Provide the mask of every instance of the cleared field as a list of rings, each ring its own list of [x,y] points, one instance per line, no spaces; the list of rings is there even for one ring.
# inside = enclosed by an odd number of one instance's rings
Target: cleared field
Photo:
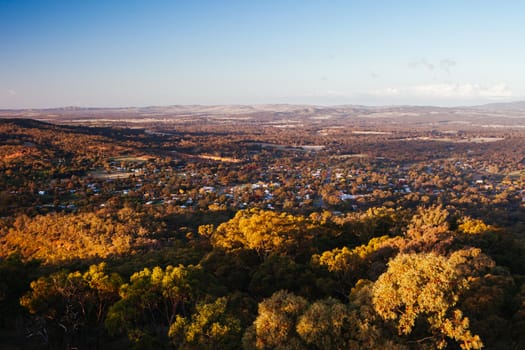
[[[147,156],[124,156],[120,157],[112,158],[113,161],[122,162],[142,162],[147,161],[151,159],[151,157]]]
[[[138,173],[132,172],[120,172],[108,173],[107,171],[101,170],[97,170],[89,173],[88,172],[88,176],[90,176],[96,179],[125,179],[137,174]]]
[[[235,158],[229,157],[224,157],[209,155],[199,155],[198,158],[210,160],[220,161],[221,162],[236,163],[240,162],[240,160]]]
[[[338,155],[334,157],[337,158],[342,159],[349,158],[365,158],[370,157],[366,154],[344,154],[342,155]]]

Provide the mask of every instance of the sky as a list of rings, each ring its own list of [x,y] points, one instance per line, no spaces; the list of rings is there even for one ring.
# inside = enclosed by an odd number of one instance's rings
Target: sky
[[[487,0],[359,0],[332,1],[328,0],[174,0],[170,1],[74,0],[0,0],[0,108],[46,108],[66,106],[95,107],[114,107],[189,104],[269,104],[278,103],[331,105],[344,104],[389,105],[396,104],[453,106],[512,101],[525,99],[525,1]]]

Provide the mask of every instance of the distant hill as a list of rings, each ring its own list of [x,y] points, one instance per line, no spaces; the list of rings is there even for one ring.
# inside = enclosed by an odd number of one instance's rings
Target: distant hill
[[[475,106],[478,108],[494,110],[514,110],[525,111],[525,101],[516,101],[514,102],[492,103],[479,106]]]
[[[432,129],[439,127],[455,130],[467,127],[480,128],[525,128],[525,100],[505,103],[497,103],[475,106],[452,107],[414,106],[372,106],[350,105],[329,106],[309,105],[277,104],[251,105],[182,105],[158,106],[101,108],[66,107],[47,109],[0,110],[0,118],[28,118],[53,123],[92,126],[117,126],[136,128],[146,124],[171,122],[176,123],[224,124],[255,123],[268,123],[277,127],[288,127],[299,124],[314,124],[322,127],[339,126],[348,126],[354,122],[361,127],[368,127],[380,125],[396,125],[424,127]]]
[[[504,110],[525,110],[525,101],[520,101],[493,103],[480,105],[448,107],[405,105],[389,105],[371,106],[354,104],[336,105],[292,104],[242,104],[220,105],[177,105],[155,106],[145,106],[139,107],[135,106],[121,107],[91,107],[69,106],[36,109],[32,108],[12,109],[0,109],[0,116],[15,115],[50,114],[55,113],[60,114],[73,113],[92,113],[96,114],[100,113],[145,114],[149,113],[158,114],[180,114],[184,113],[197,114],[209,113],[212,114],[244,114],[262,112],[324,111],[335,110],[398,110],[454,110],[477,109]]]

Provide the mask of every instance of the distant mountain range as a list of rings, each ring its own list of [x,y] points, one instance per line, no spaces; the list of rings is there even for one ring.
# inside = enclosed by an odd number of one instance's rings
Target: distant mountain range
[[[237,114],[244,114],[262,112],[290,112],[300,110],[304,111],[349,110],[362,109],[373,110],[396,109],[445,109],[460,110],[469,109],[510,110],[525,110],[525,101],[494,103],[470,106],[445,107],[429,106],[399,105],[372,106],[360,105],[333,105],[283,104],[266,104],[244,105],[240,104],[226,105],[179,105],[157,106],[131,107],[90,107],[68,106],[53,108],[48,108],[36,109],[32,108],[16,109],[0,109],[0,114],[12,113],[16,114],[23,113],[39,113],[43,114],[54,113],[69,113],[88,112],[95,113],[106,112],[137,113],[175,113],[179,114],[184,113]]]
[[[112,124],[117,123],[124,126],[140,123],[185,122],[196,122],[235,123],[241,121],[278,123],[284,121],[306,122],[317,124],[347,125],[346,121],[352,120],[370,124],[392,123],[433,126],[438,125],[458,128],[462,125],[487,128],[525,128],[525,100],[505,103],[494,103],[476,106],[453,107],[413,106],[376,106],[346,105],[330,106],[279,104],[249,105],[182,105],[135,107],[100,108],[68,107],[45,109],[0,110],[0,118],[28,118],[57,123],[94,124],[100,125],[101,123]]]

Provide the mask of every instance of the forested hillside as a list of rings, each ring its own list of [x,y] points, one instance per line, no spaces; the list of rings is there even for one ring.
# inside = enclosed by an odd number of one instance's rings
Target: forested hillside
[[[444,131],[379,127],[374,131],[362,132],[353,125],[331,128],[315,123],[292,128],[275,127],[273,120],[259,124],[218,123],[140,124],[137,128],[58,125],[23,119],[0,119],[0,349],[392,349],[525,349],[525,134],[519,130],[462,130],[453,134]]]

